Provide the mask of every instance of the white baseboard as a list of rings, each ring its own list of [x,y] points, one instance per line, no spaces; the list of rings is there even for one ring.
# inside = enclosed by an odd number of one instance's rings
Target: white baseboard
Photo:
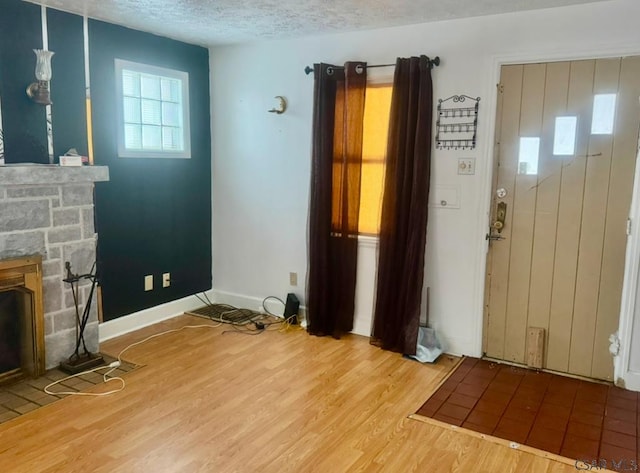
[[[184,312],[196,309],[205,305],[196,296],[192,295],[184,298],[134,313],[103,323],[99,325],[99,340],[102,342],[110,339],[183,314]],[[205,293],[212,302],[232,305],[236,307],[254,310],[262,310],[262,302],[264,298],[216,290],[210,290]],[[469,340],[452,338],[445,340],[445,349],[446,353],[457,355],[464,353],[474,356],[480,356],[481,354],[469,353]],[[358,320],[354,327],[353,333],[369,337],[370,325],[369,321]],[[630,372],[626,380],[628,389],[640,390],[640,374]],[[284,307],[278,301],[267,301],[267,306],[272,313],[282,314]],[[300,306],[299,317],[303,325],[306,320],[306,307]]]
[[[482,351],[479,352],[472,349],[474,345],[473,340],[468,338],[450,337],[444,337],[440,332],[436,330],[436,333],[439,337],[444,345],[444,352],[451,355],[458,356],[469,356],[478,358],[482,357]]]
[[[640,373],[636,372],[628,371],[624,377],[625,388],[631,391],[640,391]]]
[[[264,297],[257,297],[217,290],[213,289],[213,299],[218,303],[228,304],[240,308],[244,308],[257,311],[263,311],[262,304]],[[270,312],[279,315],[283,314],[284,306],[279,302],[275,300],[269,300],[265,303]],[[306,320],[306,309],[304,306],[300,306],[298,315],[301,322]]]
[[[363,336],[367,337],[371,336],[372,327],[372,323],[370,319],[355,316],[354,321],[352,333]]]
[[[103,323],[99,325],[99,340],[102,342],[156,323],[181,315],[186,311],[193,310],[203,306],[203,302],[194,295],[187,297],[137,312],[109,321]],[[211,298],[212,296],[212,290],[205,293]]]

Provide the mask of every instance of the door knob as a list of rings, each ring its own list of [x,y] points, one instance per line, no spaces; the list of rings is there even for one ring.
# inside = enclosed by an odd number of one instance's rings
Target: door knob
[[[504,227],[506,216],[506,212],[507,204],[504,202],[499,202],[497,205],[496,215],[496,219],[492,225],[492,227],[500,233]]]

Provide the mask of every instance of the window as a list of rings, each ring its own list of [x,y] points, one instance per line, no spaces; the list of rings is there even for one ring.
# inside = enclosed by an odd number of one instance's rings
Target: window
[[[538,166],[540,142],[540,137],[522,137],[521,136],[519,146],[518,174],[533,175],[538,175]]]
[[[553,150],[553,154],[557,156],[564,156],[573,155],[575,151],[577,124],[577,116],[561,116],[556,118],[555,123],[555,129]]]
[[[594,98],[592,120],[591,134],[612,134],[614,122],[616,101],[616,94],[595,94]]]
[[[118,157],[159,157],[190,158],[188,74],[184,72],[116,59],[115,63],[118,105],[119,109]]]
[[[392,88],[391,84],[369,84],[366,91],[363,133],[363,140],[359,226],[359,233],[367,235],[377,235],[379,231],[385,167],[385,161]]]

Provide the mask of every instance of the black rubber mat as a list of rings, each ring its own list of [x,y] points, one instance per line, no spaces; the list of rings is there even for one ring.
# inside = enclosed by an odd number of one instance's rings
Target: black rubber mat
[[[239,325],[243,325],[251,322],[255,319],[265,315],[248,309],[238,308],[224,304],[211,304],[192,311],[187,312],[187,314],[195,315],[207,318],[216,321],[235,324]]]

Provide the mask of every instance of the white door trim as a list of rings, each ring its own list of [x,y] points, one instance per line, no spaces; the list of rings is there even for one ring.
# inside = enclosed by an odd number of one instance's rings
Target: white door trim
[[[640,306],[638,284],[640,277],[640,232],[638,228],[640,221],[640,151],[636,159],[636,166],[634,180],[634,186],[630,211],[631,231],[627,239],[621,308],[618,336],[620,341],[620,351],[614,359],[614,379],[617,384],[624,385],[629,389],[640,392],[640,373],[636,373],[629,370],[630,364],[632,338],[634,319],[640,318]]]
[[[637,157],[630,217],[633,223],[633,227],[627,243],[620,316],[618,334],[620,341],[620,352],[613,358],[614,368],[614,378],[617,384],[624,383],[627,389],[640,391],[640,373],[629,371],[634,315],[640,322],[640,292],[637,287],[640,280],[640,168],[640,152]],[[484,235],[490,226],[492,188],[495,153],[495,133],[497,113],[496,109],[498,96],[497,85],[500,81],[502,65],[606,58],[611,57],[639,56],[640,50],[621,46],[597,50],[571,51],[517,55],[497,55],[492,57],[492,68],[490,84],[496,85],[491,88],[491,95],[487,103],[491,108],[484,138],[487,144],[487,158],[484,162],[483,174],[485,178],[481,185],[482,207],[478,215],[477,234]],[[478,252],[480,261],[475,279],[477,283],[474,298],[474,304],[478,309],[479,315],[475,330],[477,353],[483,353],[484,304],[487,264],[488,242],[483,241]]]

